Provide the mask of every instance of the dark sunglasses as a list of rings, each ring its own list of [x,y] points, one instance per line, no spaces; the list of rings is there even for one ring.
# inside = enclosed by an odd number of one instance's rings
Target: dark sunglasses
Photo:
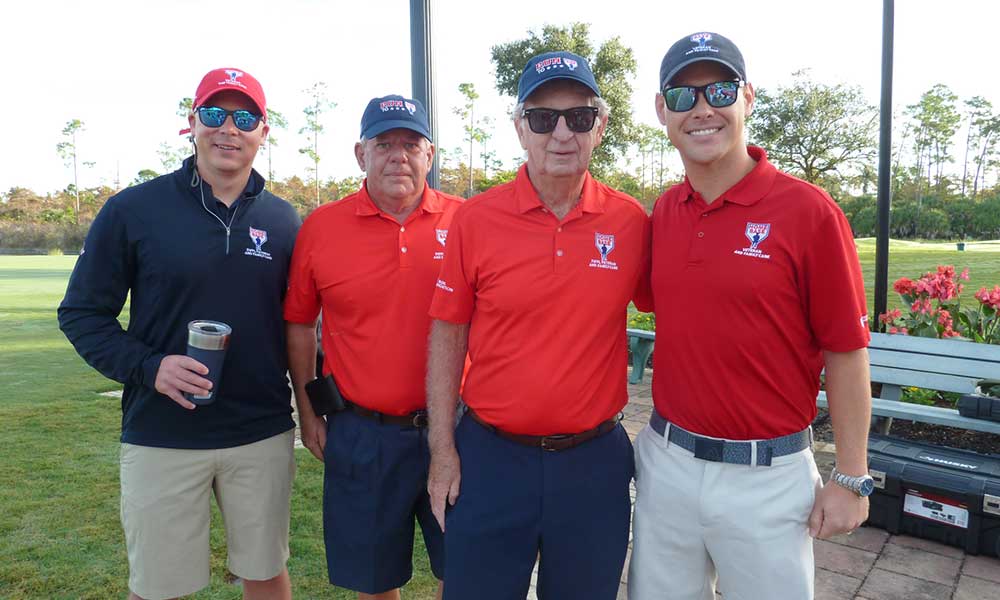
[[[261,116],[250,111],[241,109],[229,111],[219,107],[211,106],[202,106],[197,109],[197,113],[202,124],[207,127],[213,128],[217,128],[222,126],[228,116],[232,115],[235,126],[240,130],[246,132],[252,132],[257,128],[262,118]]]
[[[551,133],[556,127],[560,117],[564,117],[568,128],[573,132],[578,133],[589,132],[594,126],[599,108],[583,106],[560,110],[545,108],[524,109],[521,116],[526,117],[531,131],[537,134]]]
[[[697,102],[697,96],[699,92],[703,94],[710,107],[721,108],[729,106],[736,102],[739,89],[744,85],[743,81],[730,81],[713,82],[704,86],[683,86],[665,87],[662,91],[666,106],[671,112],[686,112],[692,110]]]

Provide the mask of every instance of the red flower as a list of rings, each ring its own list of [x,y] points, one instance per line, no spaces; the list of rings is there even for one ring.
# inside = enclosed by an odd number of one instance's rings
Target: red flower
[[[914,282],[908,278],[902,277],[896,281],[893,285],[894,289],[898,294],[903,295],[908,295],[913,293],[914,289]]]

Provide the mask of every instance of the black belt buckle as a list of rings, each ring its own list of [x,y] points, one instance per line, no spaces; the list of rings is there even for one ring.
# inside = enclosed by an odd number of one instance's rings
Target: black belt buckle
[[[424,428],[428,427],[429,421],[427,411],[417,411],[412,414],[412,423],[413,427],[418,428]]]
[[[724,449],[725,441],[700,437],[695,437],[695,442],[694,455],[696,458],[713,462],[722,462],[724,458]]]
[[[552,452],[560,450],[561,448],[550,445],[550,441],[554,442],[566,440],[574,437],[573,434],[562,434],[558,435],[545,436],[540,439],[540,446],[544,451]]]

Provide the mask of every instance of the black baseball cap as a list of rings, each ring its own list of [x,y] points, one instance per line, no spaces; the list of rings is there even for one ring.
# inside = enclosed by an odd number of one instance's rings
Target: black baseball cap
[[[744,59],[740,51],[732,41],[720,34],[708,32],[700,32],[685,37],[673,44],[665,55],[661,63],[659,75],[661,91],[684,67],[699,61],[713,61],[719,63],[728,68],[742,80],[747,81]]]

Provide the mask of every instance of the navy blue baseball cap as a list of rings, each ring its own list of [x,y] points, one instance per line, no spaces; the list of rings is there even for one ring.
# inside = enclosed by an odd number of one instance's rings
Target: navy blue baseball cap
[[[529,59],[518,82],[518,102],[523,103],[530,94],[542,84],[555,79],[567,79],[576,81],[591,89],[599,98],[601,94],[596,81],[587,60],[577,55],[567,51],[555,51],[541,54]]]
[[[721,64],[729,69],[743,81],[747,80],[744,60],[740,51],[732,41],[720,34],[708,32],[699,32],[683,38],[671,46],[662,60],[659,73],[661,91],[683,68],[693,63],[701,61],[713,61]]]
[[[424,106],[418,100],[405,98],[399,94],[373,98],[368,104],[361,119],[361,137],[371,139],[391,129],[402,128],[414,131],[431,141],[431,137],[428,117]]]

